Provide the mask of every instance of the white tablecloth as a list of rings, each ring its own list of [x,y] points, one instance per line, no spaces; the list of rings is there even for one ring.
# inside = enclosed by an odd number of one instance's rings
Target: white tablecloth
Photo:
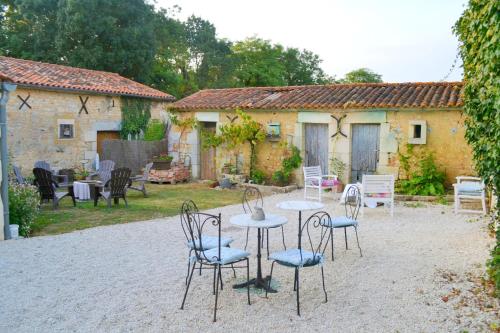
[[[76,198],[80,200],[89,200],[90,198],[90,192],[89,185],[86,183],[79,182],[75,182],[73,183],[73,187],[75,198]]]

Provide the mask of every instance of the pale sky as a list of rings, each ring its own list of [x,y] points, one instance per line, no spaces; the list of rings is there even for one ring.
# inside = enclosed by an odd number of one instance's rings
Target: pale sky
[[[284,0],[156,0],[158,7],[168,8],[178,5],[183,9],[177,17],[182,20],[193,14],[208,20],[214,24],[217,30],[218,37],[234,41],[255,36],[288,46],[307,49],[319,55],[323,61],[322,68],[329,74],[340,78],[347,72],[362,67],[367,67],[382,75],[385,82],[440,81],[448,74],[456,57],[458,41],[452,32],[452,27],[465,8],[466,0]],[[462,71],[460,62],[446,81],[461,80]]]

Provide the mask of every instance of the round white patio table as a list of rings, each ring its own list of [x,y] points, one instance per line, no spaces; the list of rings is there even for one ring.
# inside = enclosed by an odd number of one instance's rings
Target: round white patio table
[[[241,214],[230,217],[230,223],[243,228],[257,228],[257,276],[248,282],[233,285],[233,288],[246,288],[248,284],[253,285],[257,288],[263,289],[271,293],[275,293],[277,291],[269,287],[269,275],[264,279],[262,275],[261,256],[261,229],[275,228],[283,225],[288,222],[286,217],[284,216],[272,214],[265,214],[265,220],[257,221],[252,219],[250,214]]]
[[[279,202],[276,206],[281,209],[288,210],[294,210],[299,212],[299,231],[300,233],[302,218],[302,211],[311,210],[318,210],[324,208],[325,205],[323,203],[314,201],[298,200],[292,200],[290,201],[285,201]]]
[[[88,200],[91,198],[89,184],[87,183],[74,181],[73,186],[74,197],[80,200]]]

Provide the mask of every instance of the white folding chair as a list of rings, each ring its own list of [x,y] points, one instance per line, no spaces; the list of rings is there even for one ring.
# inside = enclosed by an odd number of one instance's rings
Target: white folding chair
[[[362,191],[361,200],[361,215],[365,214],[364,213],[364,208],[365,204],[371,205],[372,204],[376,205],[379,202],[385,205],[390,204],[390,215],[393,216],[394,206],[394,175],[363,175],[362,180],[361,193]]]
[[[480,213],[485,214],[487,213],[486,202],[485,186],[483,181],[479,177],[461,176],[457,176],[457,183],[453,184],[454,188],[454,208],[455,214],[460,213]],[[468,200],[480,200],[482,205],[482,210],[462,209],[460,208],[461,200],[463,199]]]
[[[333,181],[337,180],[337,175],[323,175],[322,173],[321,166],[311,166],[309,167],[303,167],[304,177],[304,199],[309,199],[307,198],[316,199],[321,202],[322,189],[331,188],[333,193],[333,185],[324,185],[324,180],[332,179]],[[312,188],[318,190],[318,197],[314,196],[307,196],[307,188]]]

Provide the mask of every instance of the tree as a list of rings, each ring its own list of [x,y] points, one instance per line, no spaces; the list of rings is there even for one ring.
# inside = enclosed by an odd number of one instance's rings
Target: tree
[[[298,85],[321,84],[330,83],[334,79],[325,74],[320,65],[322,61],[317,54],[307,50],[301,50],[294,48],[287,48],[282,56],[285,68],[284,77],[287,85]]]
[[[500,194],[500,177],[499,173],[500,153],[499,135],[500,130],[500,4],[497,0],[470,0],[467,8],[453,28],[460,41],[460,54],[463,60],[464,78],[464,112],[467,117],[465,121],[466,127],[466,138],[473,150],[476,170],[486,183],[492,187],[497,196]],[[496,283],[497,291],[500,292],[500,229],[496,230],[497,243],[492,252],[492,258],[489,264],[491,275]],[[497,201],[497,212],[500,207],[500,201]]]
[[[382,79],[382,75],[378,74],[367,68],[359,68],[361,69],[354,70],[346,74],[344,78],[339,81],[342,83],[379,83],[383,82]]]

